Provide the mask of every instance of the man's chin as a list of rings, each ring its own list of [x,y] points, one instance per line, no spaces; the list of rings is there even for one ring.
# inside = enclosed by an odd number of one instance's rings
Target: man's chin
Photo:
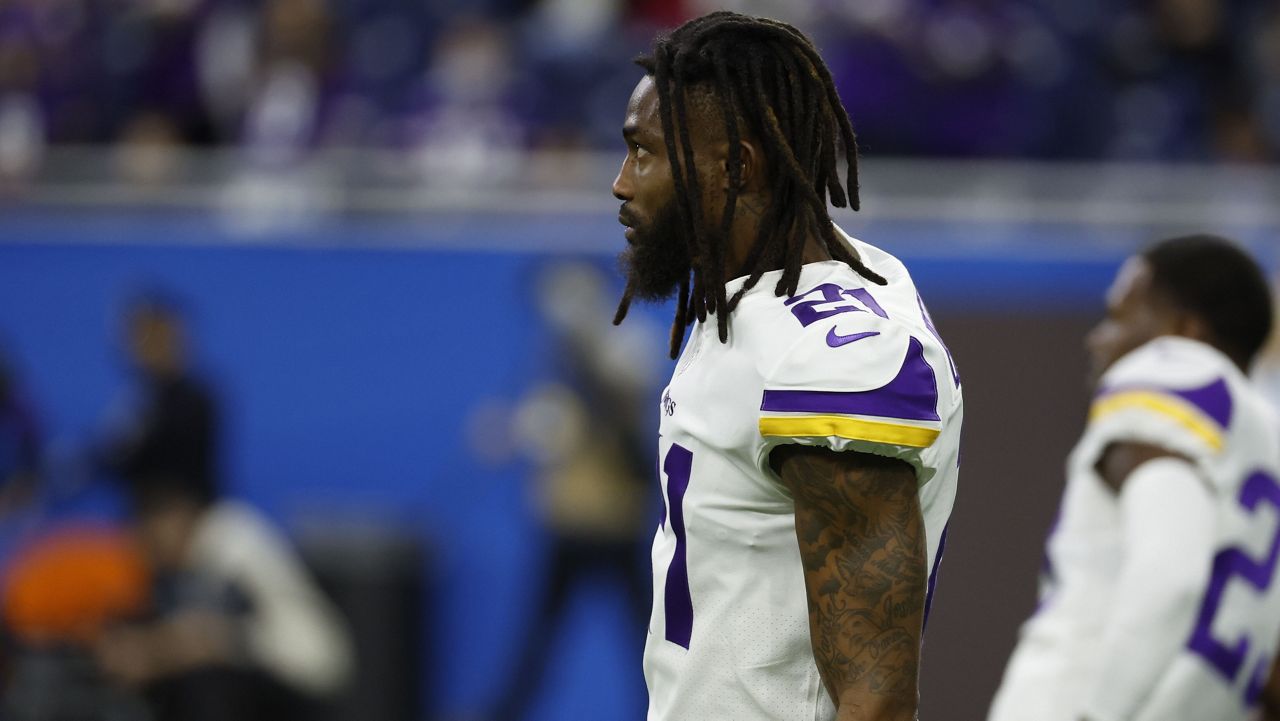
[[[674,297],[682,279],[681,275],[671,270],[660,270],[646,267],[642,262],[638,265],[634,246],[622,252],[619,256],[619,266],[627,282],[631,296],[635,299],[651,303],[662,303]],[[687,277],[687,269],[683,277]]]
[[[668,301],[674,298],[678,289],[678,284],[662,288],[650,286],[645,286],[632,283],[630,286],[633,298],[649,303],[658,304]]]

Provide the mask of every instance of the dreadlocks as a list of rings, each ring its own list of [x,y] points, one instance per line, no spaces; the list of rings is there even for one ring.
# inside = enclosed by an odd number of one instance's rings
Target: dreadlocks
[[[826,65],[812,43],[799,30],[785,23],[721,10],[690,21],[656,41],[653,53],[636,61],[655,81],[666,148],[673,174],[677,207],[691,239],[689,276],[680,281],[675,318],[671,331],[671,358],[677,357],[687,324],[715,313],[721,342],[728,341],[728,317],[743,296],[768,270],[784,269],[774,294],[795,294],[807,238],[820,238],[829,254],[880,286],[887,281],[864,265],[855,252],[839,239],[828,212],[827,197],[834,206],[860,209],[857,188],[857,148],[855,134]],[[770,201],[746,261],[747,282],[730,298],[726,298],[724,241],[730,234],[742,181],[740,147],[744,127],[760,141],[772,175]],[[718,236],[709,238],[704,231],[701,186],[694,164],[694,151],[689,128],[689,100],[704,100],[709,92],[722,112],[728,143],[728,192]],[[628,286],[619,305],[614,324],[625,319],[634,292]],[[836,156],[842,147],[848,169],[842,185]]]

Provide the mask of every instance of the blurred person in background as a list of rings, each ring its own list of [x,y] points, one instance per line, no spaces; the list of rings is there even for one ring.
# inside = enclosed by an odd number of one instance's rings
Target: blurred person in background
[[[1122,10],[1109,31],[1100,28],[1104,65],[1113,94],[1110,110],[1113,125],[1106,155],[1122,158],[1148,159],[1257,161],[1266,159],[1275,148],[1268,148],[1259,123],[1256,75],[1249,70],[1252,65],[1248,38],[1255,30],[1257,9],[1249,3],[1227,3],[1220,0],[1159,0]]]
[[[659,459],[666,512],[653,543],[654,602],[644,660],[652,720],[701,718],[907,721],[917,716],[920,641],[957,485],[962,403],[959,376],[904,265],[886,252],[847,235],[832,222],[828,204],[857,207],[857,139],[823,60],[808,38],[789,24],[718,11],[658,37],[627,107],[622,131],[628,151],[613,186],[626,236],[627,287],[615,320],[624,320],[631,300],[677,299],[669,351],[680,359],[661,401]]]
[[[509,32],[502,25],[482,18],[464,17],[449,25],[437,39],[431,60],[426,71],[418,107],[406,124],[407,142],[414,146],[418,172],[425,184],[468,187],[502,182],[518,171],[519,163],[513,162],[524,143],[524,128],[513,107],[516,75]]]
[[[0,352],[0,523],[12,511],[25,505],[36,490],[39,472],[40,448],[40,432],[32,410],[20,390],[18,381],[2,352]]]
[[[343,621],[315,584],[288,543],[261,514],[243,502],[208,496],[192,485],[155,483],[136,488],[132,495],[135,532],[154,575],[151,611],[145,620],[117,625],[105,631],[95,644],[97,659],[105,673],[125,686],[142,690],[156,721],[248,721],[307,718],[319,703],[340,689],[352,671],[351,647]]]
[[[244,139],[254,161],[259,165],[278,168],[295,164],[321,140],[334,83],[335,61],[333,42],[333,18],[328,4],[322,0],[271,0],[261,5],[257,59],[250,82],[252,89],[245,112]]]
[[[133,695],[114,687],[104,679],[92,656],[93,645],[108,625],[133,617],[146,606],[148,584],[145,563],[129,535],[113,524],[94,519],[72,501],[76,490],[49,482],[51,474],[43,467],[41,437],[28,401],[12,368],[0,357],[0,716],[8,721],[145,721],[145,710]]]
[[[1047,544],[1039,608],[1023,628],[990,713],[990,721],[1183,721],[1246,719],[1257,706],[1280,640],[1280,584],[1273,582],[1280,555],[1280,431],[1274,411],[1245,377],[1272,328],[1272,296],[1260,268],[1246,253],[1222,238],[1198,234],[1159,242],[1124,263],[1107,295],[1107,315],[1088,337],[1096,393],[1084,434],[1067,462],[1068,481],[1059,516]]]
[[[1266,345],[1254,365],[1251,376],[1259,390],[1267,397],[1276,413],[1280,415],[1280,325],[1273,324],[1272,332]],[[1259,701],[1261,708],[1255,721],[1280,721],[1280,663],[1273,663],[1270,675]],[[1280,317],[1280,293],[1276,292],[1276,277],[1272,276],[1271,282],[1273,297],[1273,318]]]
[[[271,0],[258,5],[247,43],[253,48],[253,62],[243,65],[219,62],[215,49],[207,53],[206,88],[220,99],[221,114],[236,116],[235,109],[243,113],[239,136],[245,164],[223,190],[224,220],[239,232],[260,233],[279,228],[295,228],[320,218],[328,204],[327,185],[331,180],[314,161],[316,151],[351,139],[330,137],[329,131],[340,79],[332,7],[324,0]],[[222,14],[218,34],[210,33],[210,46],[234,50],[245,43],[241,17]]]
[[[103,447],[99,451],[99,458],[106,471],[124,484],[130,496],[154,485],[180,485],[190,488],[193,494],[210,499],[219,495],[219,412],[213,391],[192,367],[187,326],[181,306],[172,296],[153,290],[134,299],[124,312],[124,346],[136,383],[114,409]]]
[[[119,528],[81,521],[64,521],[32,532],[6,557],[0,585],[0,629],[4,643],[0,647],[0,716],[9,721],[150,721],[145,706],[136,695],[106,680],[92,650],[109,626],[143,614],[149,597],[147,564],[130,536]]]
[[[115,427],[103,455],[107,468],[121,478],[130,510],[130,524],[154,574],[148,618],[113,628],[96,642],[97,659],[106,673],[128,687],[142,689],[158,721],[206,721],[299,718],[317,700],[337,690],[351,671],[350,643],[341,619],[313,582],[294,551],[264,516],[245,504],[224,497],[218,473],[218,411],[211,389],[193,373],[185,320],[179,304],[170,296],[153,292],[133,302],[126,311],[126,345],[141,384],[141,402]]]
[[[620,337],[611,331],[607,280],[600,270],[584,262],[564,262],[542,271],[536,288],[538,309],[555,334],[560,377],[529,392],[514,415],[515,439],[537,466],[537,512],[550,538],[540,591],[530,595],[534,615],[516,655],[517,661],[490,715],[496,721],[518,721],[526,715],[546,673],[547,659],[577,591],[585,584],[604,579],[620,586],[632,622],[627,633],[638,651],[649,613],[650,585],[644,554],[650,519],[649,395],[654,385],[654,366],[643,354],[655,338],[647,325],[638,322]]]
[[[47,140],[47,116],[36,95],[39,66],[38,53],[30,33],[12,18],[2,17],[15,11],[11,8],[0,8],[0,190],[9,190],[19,186],[37,171],[42,160]]]

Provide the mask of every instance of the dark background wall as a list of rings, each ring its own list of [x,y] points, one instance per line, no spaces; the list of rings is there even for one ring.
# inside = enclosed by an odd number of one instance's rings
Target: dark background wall
[[[1014,642],[1017,625],[1034,608],[1037,574],[1042,556],[1042,546],[1057,507],[1064,479],[1062,468],[1084,420],[1087,395],[1084,385],[1086,367],[1080,339],[1096,319],[1083,313],[1050,312],[1021,314],[961,313],[937,319],[956,357],[961,359],[966,411],[962,453],[961,490],[953,516],[935,607],[926,638],[922,688],[922,719],[982,720]]]
[[[550,346],[530,301],[532,273],[551,259],[581,254],[609,269],[613,222],[575,216],[336,218],[246,242],[210,216],[188,213],[31,213],[0,216],[0,342],[17,363],[48,431],[52,464],[65,472],[90,440],[125,381],[115,315],[130,291],[160,285],[182,297],[191,312],[201,365],[223,393],[227,411],[226,476],[230,486],[293,529],[394,528],[421,543],[430,592],[422,602],[421,647],[428,661],[420,675],[428,714],[455,714],[477,709],[496,689],[530,613],[526,599],[537,582],[543,539],[528,506],[527,466],[493,452],[503,439],[485,428],[485,410],[510,403],[554,365]],[[1082,336],[1101,311],[1101,295],[1120,259],[1146,235],[1132,229],[966,223],[885,222],[852,226],[855,232],[906,260],[960,366],[967,403],[961,487],[926,645],[923,717],[959,721],[982,719],[1020,621],[1033,605],[1040,547],[1061,491],[1063,459],[1079,431],[1085,406]],[[536,719],[641,718],[643,705],[636,630],[627,628],[618,590],[601,585],[582,594],[552,656]],[[65,513],[106,513],[110,503],[99,500],[68,502]],[[662,347],[653,348],[654,363],[667,373]],[[665,325],[667,309],[643,311]]]

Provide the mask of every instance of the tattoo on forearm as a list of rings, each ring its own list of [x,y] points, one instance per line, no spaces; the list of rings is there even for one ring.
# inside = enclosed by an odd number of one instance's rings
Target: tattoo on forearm
[[[789,455],[782,476],[795,494],[797,535],[806,575],[814,653],[825,684],[844,714],[846,703],[860,708],[914,712],[916,703],[919,651],[927,581],[925,532],[912,470],[903,463],[879,458],[859,467],[843,462],[834,454],[796,453]]]

